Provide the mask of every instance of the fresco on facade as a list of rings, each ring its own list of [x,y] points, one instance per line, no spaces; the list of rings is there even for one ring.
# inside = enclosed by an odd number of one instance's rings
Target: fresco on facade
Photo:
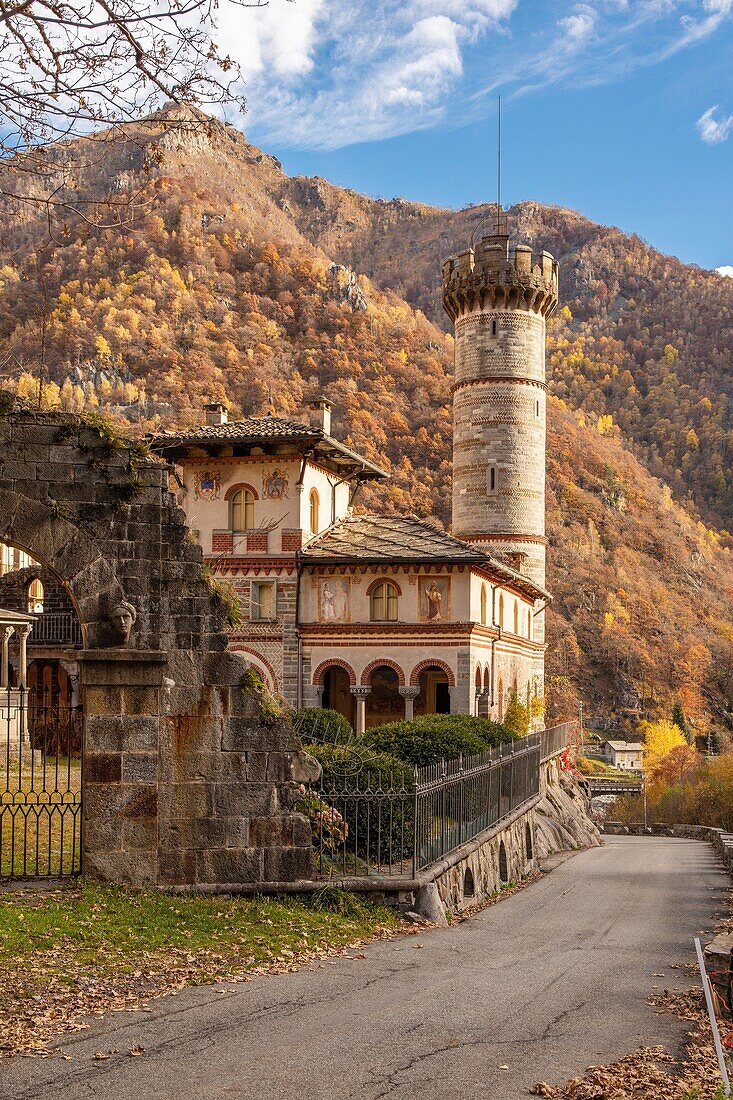
[[[419,611],[421,621],[432,622],[444,621],[450,617],[449,599],[450,595],[450,583],[448,578],[442,577],[428,577],[419,579]]]
[[[348,580],[343,578],[329,578],[321,581],[319,590],[320,602],[319,617],[321,621],[329,622],[348,622],[350,617],[350,585]]]
[[[210,500],[215,500],[219,498],[220,492],[220,482],[218,477],[213,473],[209,471],[205,471],[196,475],[195,482],[195,496],[197,499]]]
[[[263,497],[268,499],[279,500],[288,498],[289,480],[287,474],[284,470],[275,469],[270,472],[266,471],[263,475]]]

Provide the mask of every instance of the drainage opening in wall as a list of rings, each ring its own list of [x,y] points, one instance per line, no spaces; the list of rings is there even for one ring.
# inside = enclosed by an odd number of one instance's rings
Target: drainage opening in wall
[[[507,858],[506,850],[504,842],[501,840],[499,851],[499,873],[500,881],[503,885],[509,881]]]
[[[527,861],[531,861],[533,858],[533,842],[531,826],[529,822],[527,822],[525,828],[525,839],[526,857]]]
[[[475,895],[475,887],[474,878],[470,868],[465,871],[463,882],[463,898],[473,898]]]

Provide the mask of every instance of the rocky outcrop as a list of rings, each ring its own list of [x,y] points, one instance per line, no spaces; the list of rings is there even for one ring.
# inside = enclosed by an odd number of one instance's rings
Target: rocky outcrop
[[[557,757],[542,765],[541,786],[541,799],[536,808],[536,837],[537,857],[542,858],[557,852],[597,846],[601,843],[599,830],[592,820],[590,814],[590,801],[570,771],[562,769],[561,758]]]

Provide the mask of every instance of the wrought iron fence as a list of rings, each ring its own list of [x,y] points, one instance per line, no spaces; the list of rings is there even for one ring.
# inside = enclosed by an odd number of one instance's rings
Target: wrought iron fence
[[[510,815],[539,793],[540,735],[534,734],[479,755],[441,762],[416,771],[415,835],[414,868],[416,872],[442,858]]]
[[[540,762],[565,748],[571,727],[567,724],[505,744],[476,756],[458,758],[400,772],[376,769],[371,763],[368,748],[361,751],[352,767],[342,761],[328,768],[317,782],[304,789],[299,808],[311,819],[319,874],[326,876],[414,875],[513,814],[540,793]]]
[[[79,874],[81,862],[81,778],[82,716],[80,708],[53,705],[24,688],[0,688],[0,878],[27,878],[52,877]]]
[[[554,727],[541,731],[541,759],[544,761],[551,757],[563,751],[571,741],[571,736],[573,728],[573,722],[565,722]]]

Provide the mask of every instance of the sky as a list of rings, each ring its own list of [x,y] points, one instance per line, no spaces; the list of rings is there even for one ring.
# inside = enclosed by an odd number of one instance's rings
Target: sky
[[[733,277],[733,0],[596,0],[576,4],[551,0],[270,0],[266,7],[250,8],[225,0],[219,11],[223,43],[242,69],[249,111],[242,121],[249,140],[281,158],[288,174],[318,175],[374,196],[406,198],[452,208],[496,199],[497,100],[502,95],[504,204],[530,200],[574,208],[592,220],[638,234],[659,249],[706,268],[729,267]]]

